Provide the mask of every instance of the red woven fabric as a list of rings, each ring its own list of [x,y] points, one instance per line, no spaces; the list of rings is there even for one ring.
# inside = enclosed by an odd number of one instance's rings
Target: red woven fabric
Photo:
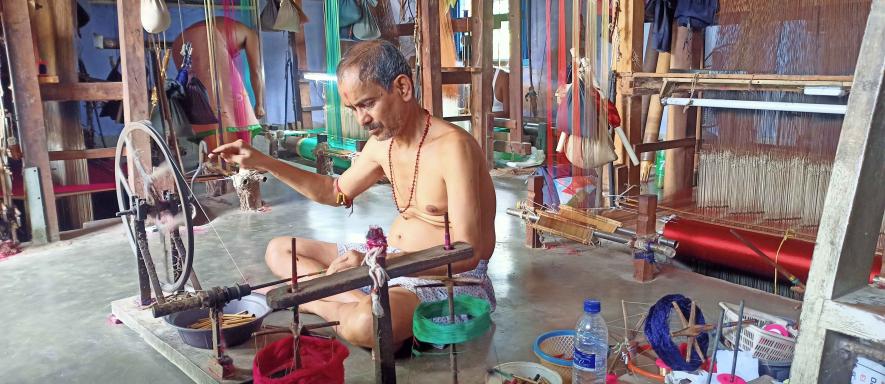
[[[290,336],[270,344],[261,349],[255,357],[253,364],[253,380],[255,384],[331,384],[344,383],[344,370],[343,361],[349,354],[348,349],[340,342],[334,339],[329,340],[308,336],[302,336],[300,348],[302,363],[302,368],[285,376],[277,378],[270,378],[273,374],[282,370],[291,368],[293,363],[293,337]]]

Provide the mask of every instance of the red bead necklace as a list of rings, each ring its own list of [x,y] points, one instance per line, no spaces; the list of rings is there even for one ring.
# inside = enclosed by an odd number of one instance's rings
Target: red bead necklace
[[[429,130],[431,119],[430,112],[424,111],[427,115],[425,127],[417,151],[414,172],[409,198],[406,207],[401,210],[399,206],[396,191],[396,184],[394,180],[394,173],[392,165],[391,155],[394,138],[391,139],[388,149],[388,161],[389,165],[391,186],[393,194],[393,198],[398,212],[402,214],[410,207],[416,187],[419,168],[420,154],[423,144]]]

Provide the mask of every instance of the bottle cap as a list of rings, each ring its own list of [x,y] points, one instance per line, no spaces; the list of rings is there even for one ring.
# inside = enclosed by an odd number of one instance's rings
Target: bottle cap
[[[584,304],[584,311],[588,313],[599,313],[601,309],[601,305],[599,301],[590,299],[585,299]]]

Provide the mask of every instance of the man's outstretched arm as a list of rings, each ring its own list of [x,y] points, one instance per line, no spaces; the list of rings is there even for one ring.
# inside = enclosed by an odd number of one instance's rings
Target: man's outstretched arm
[[[343,190],[349,201],[360,194],[378,180],[383,173],[380,167],[370,159],[354,160],[352,166],[339,177],[337,188],[335,178],[303,170],[285,162],[271,157],[255,149],[239,140],[216,148],[209,158],[221,157],[225,161],[236,163],[242,168],[269,172],[302,195],[318,203],[334,206],[341,205],[337,197],[337,193]]]

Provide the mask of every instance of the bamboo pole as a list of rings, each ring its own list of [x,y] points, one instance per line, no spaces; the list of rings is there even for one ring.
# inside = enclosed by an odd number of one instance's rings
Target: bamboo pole
[[[664,199],[673,198],[690,192],[691,182],[690,174],[686,170],[686,151],[683,147],[666,150],[665,155],[664,188],[663,193]],[[687,27],[678,27],[675,32],[670,65],[671,70],[681,70],[690,68],[691,59],[690,40],[692,33]],[[671,140],[682,139],[686,137],[687,110],[680,106],[670,106],[668,110],[668,121],[666,139]]]
[[[659,135],[663,111],[663,106],[660,101],[660,94],[654,94],[649,97],[649,103],[646,118],[644,121],[644,126],[643,143],[654,143],[658,142]],[[643,182],[647,182],[654,159],[654,152],[641,153],[641,173],[640,177]],[[671,57],[670,52],[661,52],[658,57],[655,72],[658,73],[664,73],[669,72]]]

